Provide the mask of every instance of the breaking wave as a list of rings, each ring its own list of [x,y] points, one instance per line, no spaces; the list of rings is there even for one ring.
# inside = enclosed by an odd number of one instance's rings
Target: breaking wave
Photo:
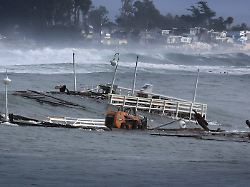
[[[74,51],[76,55],[77,71],[79,73],[106,72],[113,71],[111,66],[109,65],[109,61],[117,51],[120,53],[120,59],[119,66],[120,70],[129,71],[134,68],[136,56],[139,56],[139,61],[138,71],[155,72],[163,73],[170,70],[173,71],[185,71],[194,72],[199,68],[201,72],[212,73],[222,73],[238,75],[246,74],[250,74],[250,55],[249,51],[232,51],[228,52],[220,51],[206,51],[201,53],[196,50],[186,50],[176,49],[176,50],[164,48],[147,48],[143,49],[133,48],[112,49],[94,48],[65,48],[57,49],[49,47],[45,48],[25,49],[7,48],[0,47],[0,71],[4,72],[7,67],[9,72],[18,73],[29,73],[52,74],[72,73],[72,54]]]

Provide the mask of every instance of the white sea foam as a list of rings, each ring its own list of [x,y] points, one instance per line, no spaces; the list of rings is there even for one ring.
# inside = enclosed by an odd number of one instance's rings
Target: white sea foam
[[[87,48],[66,48],[56,49],[47,47],[43,48],[27,49],[0,48],[0,71],[4,72],[7,66],[10,72],[19,73],[30,73],[53,74],[72,73],[72,54],[74,51],[76,55],[77,71],[79,73],[106,72],[113,71],[109,64],[109,61],[113,56],[115,52],[119,51],[121,55],[120,56],[119,68],[125,67],[126,68],[134,68],[135,62],[135,56],[139,54],[141,62],[139,63],[138,70],[144,71],[157,72],[165,71],[169,70],[180,71],[196,72],[199,67],[201,72],[220,74],[231,74],[235,75],[250,74],[250,63],[248,59],[248,53],[245,51],[246,57],[242,57],[235,53],[215,53],[214,51],[206,50],[211,52],[201,53],[189,47],[182,46],[180,47],[173,47],[175,50],[163,48],[127,49],[109,49]],[[237,66],[237,59],[239,59],[240,64],[243,60],[244,66]],[[201,49],[206,48],[208,46],[202,47],[200,46]],[[232,58],[236,62],[232,63]]]
[[[207,123],[211,126],[222,126],[222,124],[216,121],[210,121]]]
[[[233,66],[210,66],[206,65],[202,66],[194,65],[186,65],[166,64],[162,64],[144,63],[140,63],[138,67],[146,71],[154,71],[160,70],[158,71],[168,70],[185,71],[192,72],[196,72],[198,68],[199,70],[200,68],[200,72],[218,74],[222,74],[229,75],[227,74],[233,75],[237,75],[250,74],[250,66],[241,67]],[[120,66],[129,67],[134,67],[134,63],[124,63]]]
[[[11,126],[15,126],[15,127],[19,125],[7,122],[3,122],[3,123],[0,124],[2,125]]]

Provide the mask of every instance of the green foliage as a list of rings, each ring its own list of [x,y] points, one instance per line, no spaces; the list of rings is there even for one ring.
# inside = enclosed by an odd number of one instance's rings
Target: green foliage
[[[0,0],[0,24],[5,27],[13,27],[17,26],[20,28],[24,28],[28,26],[32,26],[34,28],[47,28],[56,26],[75,27],[81,27],[81,14],[82,16],[86,15],[91,5],[91,0]]]
[[[116,23],[123,29],[128,32],[128,31],[132,30],[134,25],[133,22],[134,12],[134,8],[133,3],[134,5],[134,0],[121,0],[122,2],[122,8],[120,10],[120,14],[116,19]]]
[[[162,16],[157,8],[154,6],[153,1],[149,0],[143,0],[142,2],[140,1],[136,1],[134,4],[135,9],[134,14],[134,19],[136,22],[135,26],[137,29],[144,30],[149,30],[158,27],[160,27],[162,19]]]
[[[92,9],[89,13],[88,17],[89,23],[90,24],[95,28],[93,29],[97,32],[100,32],[102,27],[103,26],[104,26],[109,23],[109,20],[107,16],[108,15],[108,11],[107,11],[106,7],[102,6],[97,7],[99,8]]]
[[[232,28],[233,31],[239,31],[246,30],[250,29],[248,28],[246,23],[242,23],[241,25],[237,25],[233,27]]]
[[[199,1],[194,5],[187,9],[191,13],[185,15],[177,16],[179,15],[174,16],[170,14],[165,15],[161,15],[154,5],[152,0],[136,0],[138,1],[130,0],[122,0],[122,7],[120,10],[120,15],[117,16],[116,23],[127,32],[134,32],[136,29],[136,32],[143,30],[148,30],[156,28],[164,29],[168,29],[177,28],[184,30],[188,30],[188,28],[195,27],[202,27],[216,30],[220,31],[230,29],[234,19],[230,16],[225,20],[221,17],[216,18],[216,12],[211,9],[206,1]],[[243,26],[238,26],[238,27],[244,28],[244,24]]]
[[[154,5],[152,0],[132,1],[134,0],[122,0],[122,7],[120,11],[122,13],[117,17],[116,21],[118,25],[126,31],[133,31],[137,33],[138,33],[138,30],[149,30],[158,27],[162,27],[164,20],[163,16],[161,15],[159,11]]]
[[[0,32],[12,30],[17,31],[23,31],[30,32],[34,29],[37,33],[41,33],[52,30],[54,31],[61,30],[76,32],[83,28],[87,28],[88,23],[93,26],[96,32],[100,32],[102,26],[114,26],[114,23],[109,22],[107,9],[103,6],[95,8],[91,8],[92,0],[0,0]],[[163,16],[155,6],[152,0],[121,0],[122,6],[120,10],[120,14],[116,17],[116,24],[126,33],[132,33],[137,35],[142,31],[151,30],[156,28],[163,29],[170,29],[177,28],[183,30],[187,30],[191,27],[203,27],[220,31],[228,29],[237,30],[247,30],[247,25],[243,24],[232,27],[234,18],[230,16],[225,19],[221,17],[216,18],[216,12],[211,9],[206,1],[199,1],[195,4],[187,9],[190,13],[181,16],[168,14]]]
[[[207,3],[208,2],[203,1],[199,1],[196,6],[192,6],[188,9],[187,10],[191,12],[191,18],[190,22],[192,22],[193,26],[208,27],[210,27],[213,17],[217,16],[216,15],[216,13],[212,10],[209,7]]]

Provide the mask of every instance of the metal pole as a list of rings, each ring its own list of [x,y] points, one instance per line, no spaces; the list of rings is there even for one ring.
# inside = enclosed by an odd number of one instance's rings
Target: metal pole
[[[193,103],[195,103],[197,90],[199,77],[199,68],[197,72],[197,76],[196,80],[194,93],[193,98]]]
[[[133,96],[134,95],[136,80],[137,69],[138,61],[138,57],[139,59],[138,55],[137,58],[134,72],[134,78],[133,82],[132,95]]]
[[[8,122],[9,121],[8,112],[8,96],[7,83],[5,86],[5,121]]]
[[[7,72],[7,68],[6,71],[6,79],[5,77],[3,81],[5,85],[5,121],[8,122],[9,121],[8,106],[8,87],[7,89],[8,83],[9,85],[11,81],[8,77]]]
[[[114,75],[113,73],[113,78],[110,90],[110,94],[112,94],[112,92],[115,80],[116,76],[117,68],[118,68],[119,56],[118,56],[117,62],[115,68]],[[118,54],[119,55],[119,53],[115,53]]]
[[[100,39],[99,37],[100,40],[99,43],[102,44],[102,22],[100,25],[100,31],[99,35]]]
[[[75,54],[73,51],[73,65],[74,79],[74,90],[76,93],[76,77],[75,64]]]

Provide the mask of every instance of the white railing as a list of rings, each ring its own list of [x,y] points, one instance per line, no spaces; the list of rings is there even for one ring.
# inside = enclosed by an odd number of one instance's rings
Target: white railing
[[[50,123],[56,123],[64,125],[70,125],[76,127],[93,128],[106,128],[105,123],[105,119],[97,119],[79,118],[61,117],[48,117]]]
[[[172,98],[157,99],[128,96],[112,94],[110,96],[110,104],[116,106],[127,108],[135,108],[136,110],[140,110],[147,111],[150,113],[156,113],[166,115],[177,118],[182,118],[192,120],[194,119],[194,110],[198,113],[199,113],[206,118],[207,108],[207,104],[197,103],[193,103],[190,101],[183,100]]]
[[[80,90],[86,92],[86,91],[90,91],[99,92],[100,89],[98,85],[81,85]]]

